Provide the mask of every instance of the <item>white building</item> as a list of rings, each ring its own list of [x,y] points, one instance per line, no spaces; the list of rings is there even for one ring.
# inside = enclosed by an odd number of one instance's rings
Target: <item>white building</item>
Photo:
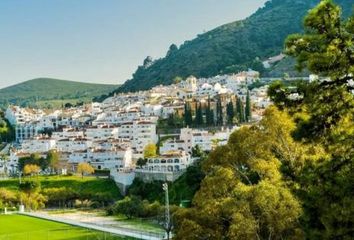
[[[73,164],[79,164],[77,163],[87,162],[91,164],[94,168],[99,169],[111,169],[109,170],[115,169],[128,168],[132,167],[132,152],[131,148],[127,147],[120,147],[109,150],[97,149],[90,149],[86,151],[75,151],[70,154],[69,158],[69,162]]]
[[[118,136],[118,128],[113,126],[103,125],[105,126],[92,126],[88,128],[86,128],[85,133],[85,137],[90,140],[94,141],[95,140],[106,140],[110,138],[117,138]]]
[[[132,121],[134,122],[130,122],[122,124],[119,128],[118,133],[118,138],[123,139],[130,140],[135,154],[137,154],[137,157],[141,157],[143,153],[145,146],[151,143],[157,144],[158,138],[156,132],[156,123],[155,123],[148,121]]]
[[[185,170],[188,166],[192,164],[192,160],[191,156],[187,153],[183,151],[172,151],[174,152],[169,152],[153,158],[149,158],[145,166],[144,166],[140,169],[136,169],[137,172],[154,172],[158,173],[177,172]]]
[[[48,152],[48,151],[56,148],[56,142],[55,140],[51,138],[39,137],[35,137],[35,138],[23,140],[21,144],[20,151],[24,153],[44,153]]]
[[[72,138],[84,138],[84,132],[81,130],[77,130],[73,128],[63,128],[62,131],[53,132],[52,134],[52,138],[58,141],[58,140]]]
[[[56,141],[56,147],[58,151],[63,152],[86,151],[84,150],[86,150],[92,146],[92,141],[88,141],[87,139],[83,138],[69,138],[67,139],[61,139]]]
[[[15,134],[16,142],[20,143],[27,139],[31,139],[35,137],[39,134],[39,130],[37,126],[34,124],[30,124],[26,123],[28,124],[22,124],[16,125],[15,130]]]

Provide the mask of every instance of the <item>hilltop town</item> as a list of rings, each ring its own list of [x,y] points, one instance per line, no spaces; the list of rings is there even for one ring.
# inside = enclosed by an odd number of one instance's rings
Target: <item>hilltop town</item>
[[[186,168],[193,163],[196,157],[192,153],[194,148],[198,148],[208,153],[217,146],[226,144],[231,133],[241,125],[261,119],[263,111],[271,103],[267,94],[267,81],[259,78],[259,72],[249,70],[238,74],[218,76],[210,78],[196,78],[192,76],[183,81],[176,80],[174,84],[165,86],[160,85],[146,91],[117,94],[100,102],[57,109],[39,109],[23,108],[11,105],[6,109],[5,117],[15,130],[15,140],[11,146],[8,157],[2,157],[0,167],[1,174],[18,175],[18,160],[36,153],[45,158],[49,152],[54,151],[60,155],[60,163],[55,171],[61,174],[66,174],[76,172],[78,164],[85,162],[97,170],[107,170],[111,176],[121,188],[123,192],[133,181],[137,177],[145,181],[158,180],[174,181],[185,172]],[[150,155],[146,153],[148,146],[157,148]],[[49,167],[40,174],[48,174],[54,170]]]

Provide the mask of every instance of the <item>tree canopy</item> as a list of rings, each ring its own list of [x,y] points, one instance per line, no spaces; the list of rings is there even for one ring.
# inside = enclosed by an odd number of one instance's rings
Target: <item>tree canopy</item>
[[[286,42],[286,52],[297,59],[299,68],[307,68],[313,73],[319,75],[319,79],[310,83],[302,82],[291,88],[276,81],[269,89],[269,94],[275,105],[267,109],[263,118],[259,123],[244,127],[232,134],[227,145],[218,147],[210,153],[208,160],[203,163],[203,170],[206,176],[194,198],[192,208],[179,210],[175,215],[176,227],[176,239],[335,239],[351,239],[353,235],[354,196],[353,192],[354,130],[353,59],[353,16],[348,19],[343,19],[340,8],[329,0],[323,0],[319,5],[310,11],[304,21],[305,33],[291,35]]]

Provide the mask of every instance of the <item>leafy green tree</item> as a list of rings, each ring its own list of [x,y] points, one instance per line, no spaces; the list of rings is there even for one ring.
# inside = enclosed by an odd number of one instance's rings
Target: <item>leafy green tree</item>
[[[301,164],[296,161],[307,154],[307,149],[293,140],[291,134],[295,128],[295,124],[286,113],[282,113],[273,107],[266,111],[264,119],[256,125],[251,127],[244,127],[232,134],[227,145],[216,148],[209,156],[203,165],[203,169],[206,174],[200,189],[194,197],[192,209],[176,213],[177,232],[176,239],[294,239],[304,238],[299,224],[299,220],[302,213],[301,204],[294,195],[286,180],[282,175],[282,163],[292,165]],[[194,226],[191,230],[187,225]]]
[[[353,14],[348,20],[343,20],[341,16],[341,9],[331,1],[323,0],[318,6],[310,11],[306,17],[304,23],[306,31],[302,34],[296,34],[289,37],[286,43],[286,53],[296,58],[300,70],[306,67],[312,72],[320,76],[319,80],[297,88],[297,94],[302,97],[296,100],[296,108],[290,96],[291,92],[283,86],[279,86],[273,90],[273,98],[277,99],[276,105],[291,106],[290,110],[297,122],[297,128],[294,135],[300,140],[323,146],[325,154],[319,161],[308,161],[298,174],[297,179],[299,186],[299,196],[303,200],[304,212],[303,220],[304,228],[309,239],[348,239],[352,237],[353,229],[354,201],[352,187],[354,156],[354,105],[353,86],[349,81],[353,81],[354,65],[353,55],[354,51],[354,27]],[[282,92],[282,96],[275,93]],[[288,171],[292,171],[291,165]]]
[[[47,158],[46,159],[49,164],[50,168],[54,170],[57,170],[59,168],[59,164],[60,158],[59,152],[58,152],[55,150],[50,150],[47,155]]]
[[[171,44],[168,51],[166,55],[166,57],[168,57],[172,55],[177,52],[178,48],[175,44]]]
[[[305,28],[306,30],[304,34],[297,34],[289,36],[286,42],[286,53],[291,56],[297,59],[298,69],[302,70],[306,67],[313,73],[328,79],[321,81],[316,81],[310,85],[303,100],[308,103],[307,107],[310,114],[310,118],[302,122],[308,133],[316,137],[326,134],[331,128],[347,116],[353,116],[354,103],[352,91],[354,88],[350,81],[353,81],[354,71],[353,24],[353,16],[346,21],[342,21],[341,16],[341,8],[329,0],[323,0],[318,6],[309,12],[304,21]]]
[[[89,163],[83,162],[81,163],[79,163],[77,169],[77,173],[81,175],[81,177],[82,179],[85,174],[90,174],[94,173],[95,170],[94,169]]]
[[[147,161],[147,159],[145,158],[139,158],[137,161],[136,165],[139,167],[141,167],[145,165],[146,165]]]
[[[114,214],[121,214],[125,215],[128,219],[130,219],[134,217],[140,217],[143,213],[143,204],[141,200],[137,197],[133,196],[129,197],[126,197],[122,200],[116,202],[114,206]]]
[[[40,167],[38,165],[32,164],[26,164],[24,167],[23,171],[25,175],[29,175],[31,176],[35,175],[39,175],[38,174],[40,171]]]
[[[144,158],[148,158],[155,157],[157,154],[157,146],[155,144],[151,143],[149,144],[147,144],[144,148],[143,152]]]

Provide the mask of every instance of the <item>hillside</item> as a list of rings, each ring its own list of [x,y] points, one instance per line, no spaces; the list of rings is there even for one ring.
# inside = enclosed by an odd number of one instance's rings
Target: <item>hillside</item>
[[[0,89],[0,108],[5,108],[9,104],[14,104],[24,106],[53,107],[60,106],[68,102],[75,104],[82,101],[85,102],[91,101],[95,97],[110,92],[119,86],[117,85],[94,84],[47,78],[38,78],[8,87]]]
[[[236,72],[250,67],[256,70],[264,71],[259,61],[278,54],[282,51],[284,40],[290,34],[302,31],[302,20],[307,11],[318,3],[320,0],[273,0],[267,2],[264,7],[259,9],[247,19],[226,24],[215,29],[200,35],[191,41],[187,41],[179,47],[172,44],[165,57],[154,61],[150,58],[146,58],[143,65],[138,67],[132,78],[124,83],[116,92],[123,92],[140,90],[144,90],[160,84],[171,84],[176,76],[185,78],[190,75],[194,75],[198,77],[207,77],[216,75],[222,73]],[[344,8],[345,15],[349,15],[352,8],[352,0],[334,0]]]

